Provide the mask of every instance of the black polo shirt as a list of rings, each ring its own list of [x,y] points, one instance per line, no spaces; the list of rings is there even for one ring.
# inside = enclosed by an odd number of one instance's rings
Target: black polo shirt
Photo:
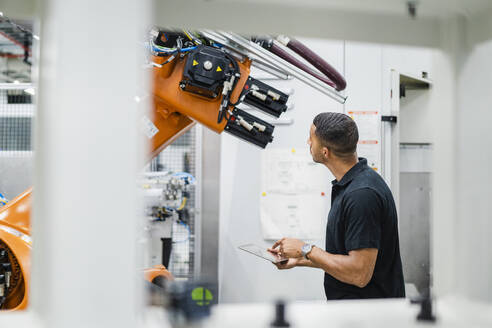
[[[330,253],[348,255],[348,251],[366,248],[378,248],[378,253],[374,271],[371,281],[363,288],[343,283],[325,272],[324,286],[327,299],[353,299],[374,298],[405,297],[404,281],[399,247],[398,228],[396,207],[391,191],[381,176],[367,165],[367,160],[359,157],[359,162],[355,165],[344,175],[340,181],[332,180],[332,203],[328,218],[326,233],[326,251]]]

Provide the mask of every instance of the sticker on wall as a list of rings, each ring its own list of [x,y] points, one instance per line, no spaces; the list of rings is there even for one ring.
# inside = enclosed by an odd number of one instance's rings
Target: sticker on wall
[[[141,127],[145,135],[150,139],[154,137],[159,131],[157,127],[154,124],[147,116],[143,116],[141,120]]]
[[[347,114],[354,120],[357,125],[359,136],[359,141],[357,147],[357,156],[366,158],[369,166],[379,173],[381,173],[381,115],[379,111],[348,111]]]

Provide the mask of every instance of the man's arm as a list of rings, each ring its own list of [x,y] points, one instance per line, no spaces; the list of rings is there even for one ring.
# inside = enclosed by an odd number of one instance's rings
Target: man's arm
[[[280,269],[288,269],[301,266],[319,268],[323,270],[338,280],[348,284],[352,284],[361,288],[365,287],[371,279],[373,274],[378,252],[377,248],[367,248],[349,251],[349,255],[338,255],[329,253],[315,246],[308,255],[309,259],[302,257],[297,257],[300,251],[299,246],[305,243],[301,241],[291,238],[284,238],[273,245],[280,248],[272,248],[269,250],[277,254],[281,253],[290,258],[286,264],[275,264]]]
[[[289,258],[290,267],[299,266],[307,266],[320,268],[339,281],[364,288],[372,278],[380,245],[381,233],[382,202],[379,196],[372,190],[368,188],[362,188],[345,195],[345,207],[344,211],[345,223],[345,245],[348,255],[331,254],[315,246],[308,255],[309,261],[298,259],[302,257],[302,249],[303,241],[292,238],[283,238],[275,243],[271,248],[277,248],[280,256]],[[291,261],[292,257],[297,259]]]
[[[362,288],[366,286],[370,281],[373,275],[378,252],[377,248],[368,248],[349,251],[349,255],[339,255],[329,253],[317,247],[314,247],[308,256],[310,260],[302,260],[298,266],[307,266],[320,268],[338,280],[342,282]]]

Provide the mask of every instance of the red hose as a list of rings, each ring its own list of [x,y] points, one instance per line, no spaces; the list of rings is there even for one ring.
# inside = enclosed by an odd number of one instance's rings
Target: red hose
[[[288,59],[284,58],[283,55],[277,54],[278,50],[279,49],[283,51],[280,47],[276,47],[275,51],[273,51],[275,44],[272,45],[272,52],[274,52],[278,55],[296,66],[326,83],[332,86],[338,91],[344,90],[346,87],[346,81],[342,75],[333,67],[323,59],[310,49],[299,41],[294,39],[290,39],[286,46],[315,67],[327,77],[321,76],[303,64],[292,56],[285,52],[290,58]],[[326,78],[330,80],[331,84],[326,82]],[[300,63],[303,66],[299,66]]]
[[[313,76],[334,88],[336,88],[335,83],[328,78],[320,74],[313,70],[305,64],[300,61],[283,49],[275,44],[271,44],[270,51],[285,60],[297,67]]]

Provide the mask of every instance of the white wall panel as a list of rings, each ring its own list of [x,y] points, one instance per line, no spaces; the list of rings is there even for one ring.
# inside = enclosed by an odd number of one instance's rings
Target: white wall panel
[[[348,98],[345,107],[346,111],[373,110],[381,111],[381,99],[382,61],[382,46],[378,44],[374,44],[353,42],[346,42],[345,55],[346,60],[345,67],[346,67],[347,93]]]
[[[492,223],[491,219],[492,207],[490,188],[492,184],[492,174],[490,174],[490,164],[492,160],[492,136],[490,129],[492,119],[491,102],[492,68],[489,61],[492,56],[492,41],[482,43],[469,46],[466,59],[463,63],[458,78],[458,93],[459,91],[457,118],[457,191],[458,207],[456,229],[460,232],[456,237],[455,241],[458,246],[455,255],[458,260],[455,269],[457,273],[456,290],[463,296],[483,301],[492,302],[492,258],[490,254],[492,243],[490,236],[492,232]]]
[[[400,104],[399,123],[400,121],[400,142],[405,143],[433,143],[433,132],[435,125],[438,121],[433,120],[433,115],[432,111],[436,109],[431,107],[432,96],[431,91],[427,90],[408,90],[405,97],[401,99]]]

